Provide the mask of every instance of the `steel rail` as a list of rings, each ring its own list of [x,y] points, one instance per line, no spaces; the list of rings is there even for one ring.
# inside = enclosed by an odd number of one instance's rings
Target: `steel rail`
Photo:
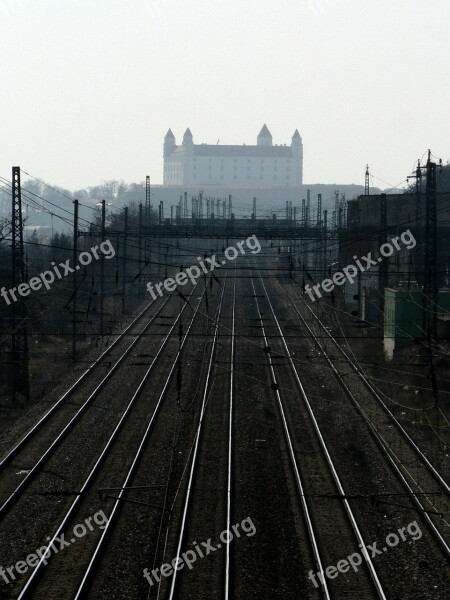
[[[208,396],[210,389],[210,383],[218,334],[220,317],[222,311],[223,301],[226,285],[226,279],[225,279],[217,312],[213,339],[205,383],[201,409],[193,450],[189,477],[181,524],[178,536],[177,552],[175,559],[178,564],[186,530],[187,516],[191,502],[191,493],[193,488],[194,478],[198,461],[199,451],[199,444],[202,427],[205,414]],[[173,600],[175,594],[178,571],[175,569],[172,577],[169,595],[169,600]]]
[[[269,366],[273,382],[276,387],[275,392],[282,421],[284,433],[289,450],[289,454],[296,481],[310,542],[312,547],[317,570],[320,574],[320,579],[322,583],[322,590],[326,599],[331,600],[330,590],[328,588],[327,579],[320,554],[319,546],[311,517],[310,510],[306,496],[303,482],[293,446],[292,438],[289,429],[283,404],[279,390],[277,380],[271,355],[267,352]],[[261,329],[265,346],[269,346],[263,321],[253,280],[253,276],[250,274],[251,281],[257,310],[261,324]]]
[[[21,490],[34,479],[42,466],[73,428],[89,406],[106,385],[131,351],[139,342],[144,334],[167,304],[171,297],[168,297],[166,301],[162,304],[155,314],[145,326],[122,355],[120,356],[115,365],[113,365],[106,375],[84,402],[33,466],[0,508],[0,520],[15,502]]]
[[[33,590],[38,583],[38,579],[45,566],[44,561],[50,562],[53,555],[51,551],[52,545],[64,531],[70,521],[75,515],[79,504],[84,498],[89,487],[97,475],[111,448],[142,391],[147,381],[162,353],[177,324],[188,304],[185,303],[161,344],[159,349],[148,368],[121,417],[110,436],[102,451],[84,482],[77,496],[67,511],[56,531],[50,540],[42,557],[22,589],[17,600],[24,600],[30,598]],[[107,532],[109,532],[121,498],[127,485],[135,471],[140,458],[145,448],[151,430],[176,366],[179,353],[187,338],[204,296],[204,291],[200,298],[180,348],[173,362],[168,376],[134,458],[114,506],[95,551],[87,568],[77,592],[76,598],[81,598],[81,594],[88,581],[91,574],[93,565],[99,557]],[[189,298],[193,295],[197,286],[194,287]],[[44,558],[48,552],[48,559]]]
[[[232,509],[232,492],[233,448],[233,438],[234,384],[235,348],[235,332],[236,316],[235,312],[236,306],[236,269],[234,272],[232,318],[231,333],[230,366],[230,382],[229,405],[228,434],[228,454],[227,477],[227,496],[226,519],[226,530],[230,531],[231,527]],[[225,580],[224,599],[229,600],[231,587],[231,562],[230,543],[226,544],[225,571]]]
[[[137,323],[148,310],[152,307],[156,300],[149,303],[118,336],[116,340],[94,361],[72,385],[39,420],[25,435],[0,461],[0,472],[18,453],[25,445],[41,428],[59,408],[63,402],[67,400],[79,387],[92,372],[125,336],[130,329]]]
[[[390,465],[396,473],[421,513],[433,535],[438,541],[448,559],[450,559],[450,547],[434,523],[427,511],[402,472],[398,464],[403,465],[397,457],[393,459],[389,446],[372,422],[362,407],[353,394],[349,387],[340,375],[317,338],[310,328],[303,316],[299,313],[300,318],[324,356],[333,372],[348,396],[368,426],[376,442]]]
[[[305,305],[310,311],[323,330],[327,333],[333,344],[341,353],[345,357],[349,364],[362,380],[365,385],[371,392],[377,401],[386,413],[393,421],[400,432],[407,440],[416,453],[423,461],[429,471],[450,496],[450,487],[441,475],[418,446],[404,428],[376,391],[364,373],[348,355],[345,351],[337,342],[304,299],[303,300]],[[297,308],[294,303],[294,307],[298,314],[300,314]]]
[[[379,598],[386,600],[386,596],[370,556],[369,557],[363,537],[355,518],[349,502],[345,497],[346,495],[342,484],[317,421],[315,415],[297,371],[280,325],[275,313],[274,309],[263,280],[258,269],[258,274],[268,302],[274,321],[276,325],[291,368],[299,388],[302,397],[309,414],[332,475],[339,492],[343,497],[343,503],[367,566],[374,586]]]

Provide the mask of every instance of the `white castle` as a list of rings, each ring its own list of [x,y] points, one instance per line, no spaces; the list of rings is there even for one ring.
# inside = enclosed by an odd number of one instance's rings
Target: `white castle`
[[[302,185],[303,173],[303,146],[301,136],[296,128],[290,145],[273,145],[272,136],[265,123],[258,136],[256,145],[228,145],[194,144],[192,134],[189,127],[184,134],[182,144],[177,146],[174,134],[169,128],[164,140],[164,185],[217,185],[247,187],[273,187],[294,188]]]

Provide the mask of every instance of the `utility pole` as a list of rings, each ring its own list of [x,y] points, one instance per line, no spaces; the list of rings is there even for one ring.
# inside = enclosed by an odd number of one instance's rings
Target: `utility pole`
[[[76,343],[77,333],[77,271],[75,267],[73,275],[73,284],[72,305],[73,309],[72,332],[72,358],[75,363],[77,359]],[[74,226],[73,249],[73,262],[74,266],[78,264],[78,216],[79,202],[75,198],[74,203]]]
[[[151,214],[151,196],[150,177],[148,174],[146,177],[146,198],[145,202],[146,224],[148,228],[150,224]]]
[[[421,217],[421,207],[422,185],[422,170],[427,167],[421,166],[420,159],[417,162],[417,167],[414,175],[408,176],[407,179],[416,179],[416,184],[415,188],[416,196],[416,210],[415,221],[418,234],[420,225]]]
[[[384,305],[385,289],[388,283],[389,258],[386,255],[380,263],[379,268],[379,283],[380,299],[381,307],[380,305],[381,314],[384,315]],[[384,192],[380,197],[380,234],[379,245],[380,247],[387,242],[387,196]]]
[[[308,188],[307,192],[306,211],[306,227],[309,227],[310,213],[310,191]]]
[[[21,299],[12,304],[12,329],[11,352],[11,397],[14,404],[18,395],[23,395],[28,402],[29,398],[29,382],[27,326],[27,314],[25,300]],[[12,287],[17,288],[25,279],[25,269],[23,241],[22,203],[21,194],[20,167],[12,167]]]
[[[437,273],[437,232],[436,209],[436,163],[431,161],[431,153],[429,153],[426,169],[426,206],[425,259],[424,263],[426,280],[425,290],[427,295],[427,303],[428,325],[432,337],[436,339],[437,333],[437,299],[438,294]]]
[[[437,307],[438,299],[437,262],[437,230],[436,207],[437,194],[436,183],[436,163],[431,161],[431,151],[429,151],[426,169],[426,205],[425,228],[425,256],[424,265],[426,281],[425,286],[425,307],[424,313],[426,324],[426,332],[430,366],[430,375],[435,405],[438,406],[438,391],[436,375],[433,359],[432,341],[437,339]]]
[[[104,336],[104,262],[105,258],[102,253],[100,264],[101,273],[100,278],[101,279],[100,284],[100,336]],[[105,234],[106,212],[106,202],[104,198],[101,202],[101,241],[104,242],[105,240]]]
[[[256,197],[253,197],[253,206],[252,219],[255,220],[256,218]]]
[[[367,163],[366,167],[365,178],[365,194],[367,197],[370,193],[370,189],[369,172],[369,166]]]
[[[302,199],[301,212],[301,219],[302,227],[305,227],[306,225],[306,211],[305,198]]]
[[[320,226],[321,224],[322,210],[322,194],[318,194],[318,199],[317,218],[317,226]]]
[[[420,158],[418,161],[418,166],[416,172],[416,225],[417,229],[420,225],[421,217],[421,204],[422,182],[421,184],[422,176],[422,172],[420,162]]]
[[[141,275],[142,267],[142,238],[143,216],[143,206],[141,202],[139,205],[139,210],[138,233],[138,274],[139,272],[138,279],[139,286],[138,297],[142,297]]]
[[[128,226],[128,207],[124,207],[124,240],[123,251],[122,288],[122,314],[125,314],[125,310],[126,306],[125,302],[126,284],[126,277],[127,255],[127,248]]]

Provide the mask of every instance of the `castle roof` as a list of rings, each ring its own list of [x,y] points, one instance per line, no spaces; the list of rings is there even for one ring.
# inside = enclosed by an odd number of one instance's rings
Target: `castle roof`
[[[166,134],[165,139],[171,138],[175,139],[175,137],[171,129],[169,128],[168,132]]]
[[[190,127],[188,127],[185,132],[183,138],[188,137],[192,138],[193,137],[191,132],[189,128]]]
[[[266,124],[264,124],[259,134],[258,133],[258,137],[268,137],[272,138],[272,136],[269,130],[268,129]]]
[[[298,131],[298,129],[296,129],[293,135],[293,138],[291,139],[301,139],[301,137]]]

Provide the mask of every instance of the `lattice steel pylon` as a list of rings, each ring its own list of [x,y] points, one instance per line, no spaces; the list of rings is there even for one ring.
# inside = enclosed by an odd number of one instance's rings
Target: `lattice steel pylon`
[[[18,297],[17,302],[12,303],[12,327],[10,377],[11,398],[14,403],[19,395],[23,396],[29,401],[29,383],[27,325],[27,310],[24,298]],[[11,277],[12,283],[12,288],[17,288],[25,279],[25,267],[23,243],[23,229],[20,172],[20,167],[12,167],[12,273]]]
[[[150,225],[151,213],[151,194],[150,177],[148,174],[146,177],[146,184],[145,193],[146,191],[145,200],[145,205],[146,225],[148,226]]]
[[[432,162],[429,157],[427,164],[426,181],[426,209],[425,232],[425,255],[424,260],[425,282],[425,289],[427,300],[427,312],[429,327],[433,338],[437,337],[437,306],[438,294],[437,271],[437,232],[436,209],[436,163]]]
[[[366,167],[365,178],[365,194],[367,197],[370,193],[370,179],[369,170],[369,166],[367,163]]]

